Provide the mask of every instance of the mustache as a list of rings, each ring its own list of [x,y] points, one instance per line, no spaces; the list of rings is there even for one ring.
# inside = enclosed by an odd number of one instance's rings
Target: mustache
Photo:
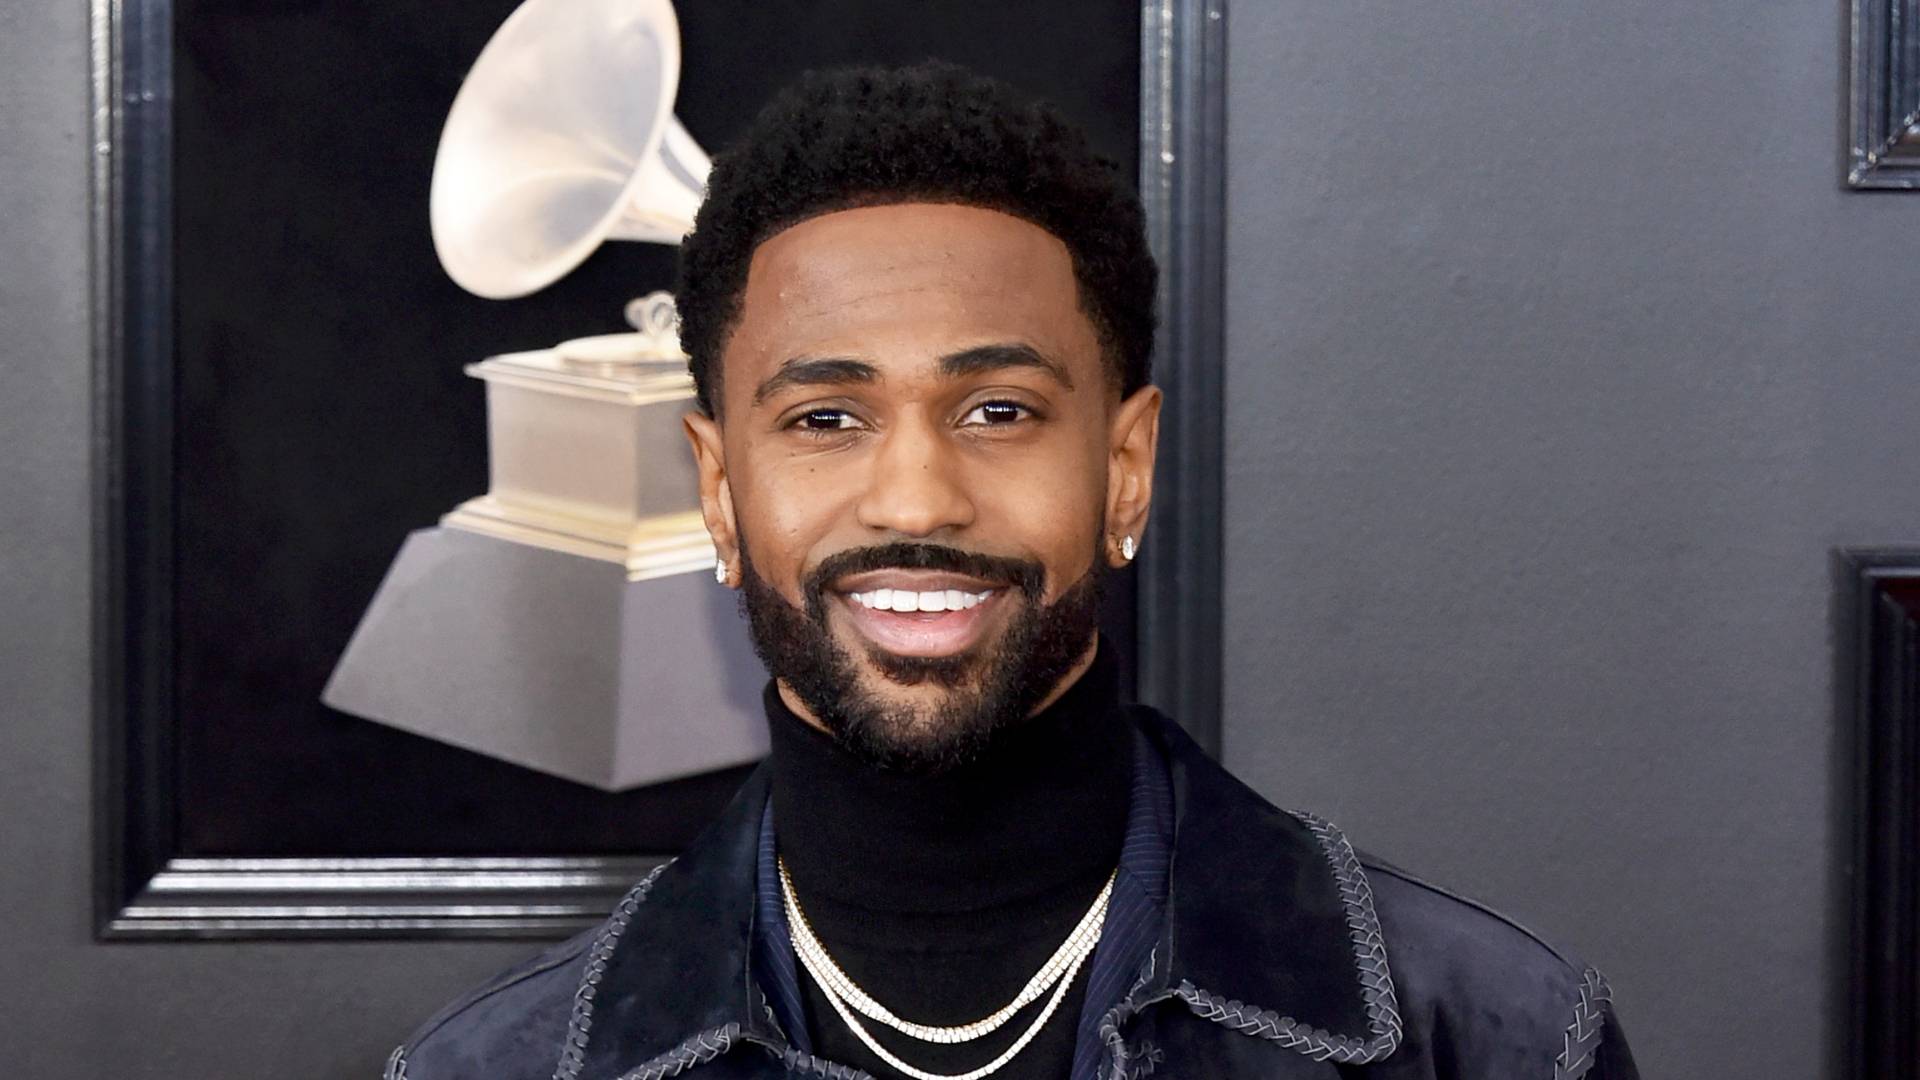
[[[809,609],[821,610],[828,586],[834,581],[852,574],[894,569],[951,572],[1015,588],[1031,600],[1043,595],[1046,574],[1044,566],[1037,561],[984,554],[932,543],[893,542],[870,547],[852,549],[829,556],[807,575],[803,586]]]

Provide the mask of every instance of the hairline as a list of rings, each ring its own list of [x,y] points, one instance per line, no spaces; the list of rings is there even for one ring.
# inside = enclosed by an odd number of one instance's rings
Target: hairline
[[[1089,299],[1091,291],[1081,276],[1082,259],[1072,243],[1040,221],[993,199],[968,199],[955,193],[932,190],[903,189],[896,191],[869,190],[814,203],[791,217],[779,219],[756,238],[739,262],[745,272],[737,287],[729,291],[725,314],[715,336],[714,353],[705,360],[706,381],[705,394],[696,394],[696,401],[704,414],[717,423],[723,423],[719,389],[724,386],[724,354],[738,325],[747,285],[756,255],[771,240],[800,225],[834,213],[878,207],[907,205],[962,206],[997,212],[1034,226],[1061,244],[1067,253],[1074,281],[1076,310],[1086,319],[1099,344],[1103,366],[1107,371],[1106,383],[1121,398],[1128,396],[1127,363],[1121,355],[1118,334],[1103,326]]]

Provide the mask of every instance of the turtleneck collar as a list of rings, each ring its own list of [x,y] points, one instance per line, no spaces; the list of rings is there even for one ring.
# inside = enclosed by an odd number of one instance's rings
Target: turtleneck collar
[[[771,735],[771,796],[778,847],[801,894],[869,911],[926,914],[976,912],[1022,902],[1106,875],[1115,864],[1125,831],[1129,803],[1132,738],[1117,704],[1119,666],[1103,640],[1089,669],[1047,709],[996,734],[977,758],[934,777],[917,776],[881,769],[859,758],[788,710],[772,682],[763,694]]]

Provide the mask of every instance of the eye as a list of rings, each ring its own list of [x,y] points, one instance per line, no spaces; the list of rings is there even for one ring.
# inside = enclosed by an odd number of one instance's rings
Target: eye
[[[860,426],[855,417],[847,410],[828,408],[811,409],[795,418],[788,426],[806,432],[828,432],[853,429]]]
[[[977,405],[963,417],[962,424],[979,424],[989,426],[997,426],[1016,422],[1034,415],[1032,410],[1026,406],[1013,401],[995,400]]]

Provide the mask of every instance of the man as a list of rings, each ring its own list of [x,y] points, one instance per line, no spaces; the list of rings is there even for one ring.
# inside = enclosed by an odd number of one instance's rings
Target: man
[[[1148,521],[1160,395],[1148,378],[1155,273],[1137,199],[1057,116],[957,67],[812,74],[772,104],[741,143],[716,159],[707,199],[683,248],[682,324],[701,409],[686,422],[722,583],[741,590],[757,649],[774,677],[765,694],[773,753],[721,819],[678,860],[640,882],[599,929],[552,950],[453,1005],[394,1053],[391,1080],[632,1080],[672,1076],[1075,1077],[1629,1078],[1636,1075],[1600,976],[1496,914],[1359,855],[1329,823],[1277,810],[1217,767],[1164,716],[1117,701],[1115,660],[1095,629],[1103,574],[1135,557]]]

